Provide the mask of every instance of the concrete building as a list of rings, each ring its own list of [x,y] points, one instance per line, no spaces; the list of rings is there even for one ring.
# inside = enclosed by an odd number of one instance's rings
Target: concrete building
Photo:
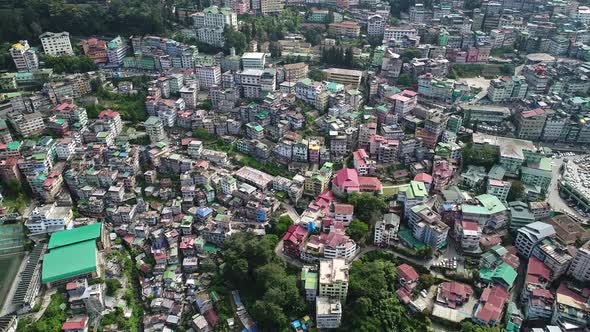
[[[69,33],[67,32],[54,33],[52,32],[45,32],[39,36],[44,50],[45,54],[53,56],[70,55],[74,55],[73,49],[71,45]]]
[[[509,202],[510,212],[510,230],[514,232],[523,227],[536,221],[534,215],[529,209],[527,204],[519,201]]]
[[[320,296],[316,298],[316,324],[318,329],[332,329],[337,328],[340,326],[342,315],[342,306],[340,300],[338,299]]]
[[[573,258],[568,252],[567,247],[554,238],[545,238],[533,248],[531,256],[535,257],[544,263],[551,271],[551,280],[555,280],[565,274],[568,269]]]
[[[408,222],[415,238],[427,244],[432,246],[432,248],[443,248],[447,243],[447,239],[449,228],[449,226],[442,222],[441,216],[425,205],[418,205],[411,208],[411,211]]]
[[[35,208],[26,218],[25,225],[32,234],[45,234],[63,230],[72,226],[72,211],[71,207],[62,207],[55,204],[48,204]]]
[[[330,22],[328,30],[329,34],[335,37],[356,38],[360,35],[360,31],[361,29],[360,25],[356,22],[352,21],[341,21],[343,22],[331,23]]]
[[[326,80],[332,82],[339,83],[345,85],[350,85],[356,89],[360,85],[363,74],[363,72],[358,70],[343,69],[337,68],[330,68],[322,70],[327,76]]]
[[[543,132],[543,130],[547,116],[547,113],[542,109],[539,108],[537,109],[517,113],[516,117],[517,135],[518,138],[536,141],[539,140]]]
[[[337,298],[344,302],[347,295],[348,288],[349,268],[345,259],[341,258],[336,258],[338,259],[320,260],[319,277],[319,297],[326,297]]]
[[[499,198],[500,200],[505,201],[510,190],[511,186],[511,182],[492,179],[488,179],[486,190],[486,193],[495,196]]]
[[[10,53],[15,65],[18,72],[30,72],[39,69],[39,63],[37,53],[31,48],[26,40],[21,40],[20,42],[12,45],[10,49]]]
[[[208,89],[215,85],[221,85],[221,70],[220,66],[213,65],[215,66],[197,66],[195,69],[196,74],[201,88]]]
[[[291,82],[296,82],[303,79],[307,78],[308,70],[308,65],[303,62],[299,62],[301,63],[286,64],[283,66],[284,76],[284,81]]]
[[[273,15],[280,14],[282,11],[284,7],[284,1],[282,0],[257,0],[260,4],[260,9],[259,9],[263,16],[264,15]]]
[[[41,133],[45,128],[45,124],[42,115],[39,113],[31,113],[27,114],[18,114],[20,115],[9,119],[15,129],[17,133],[23,137],[27,138],[33,135]]]
[[[263,70],[265,66],[266,60],[266,55],[265,53],[257,52],[246,52],[241,56],[242,68],[243,70],[252,69]]]
[[[163,124],[159,117],[154,116],[150,116],[144,123],[146,130],[147,135],[149,136],[152,143],[156,143],[166,139],[166,135]]]
[[[535,222],[522,227],[517,231],[517,236],[515,241],[515,245],[519,254],[524,257],[530,257],[533,250],[536,245],[546,238],[555,236],[555,231],[551,225],[546,223],[540,222]]]
[[[384,33],[384,32],[386,20],[382,15],[376,14],[372,15],[367,18],[367,34],[370,36],[381,37]]]
[[[374,244],[378,246],[388,246],[393,245],[397,242],[398,238],[398,234],[400,223],[400,219],[398,215],[392,213],[388,213],[383,215],[383,219],[378,221],[375,226],[374,235]]]
[[[568,270],[568,275],[569,275],[578,280],[584,282],[590,282],[590,240],[577,250],[577,251],[574,257]]]

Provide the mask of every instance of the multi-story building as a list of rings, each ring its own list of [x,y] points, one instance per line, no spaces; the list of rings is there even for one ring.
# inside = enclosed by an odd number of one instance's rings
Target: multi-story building
[[[500,200],[505,201],[510,190],[511,186],[511,182],[498,180],[494,179],[488,179],[487,185],[486,188],[486,193],[495,196],[499,198]]]
[[[149,135],[151,143],[156,143],[166,139],[166,134],[164,130],[164,126],[160,118],[155,116],[150,116],[144,123],[146,130],[148,137]]]
[[[541,137],[547,116],[547,113],[542,109],[538,108],[538,109],[531,110],[518,113],[516,117],[517,135],[518,138],[532,140],[537,140]]]
[[[221,84],[221,70],[220,66],[197,66],[195,70],[199,83],[200,88],[208,89],[212,87],[212,86]]]
[[[492,80],[488,89],[487,95],[489,99],[496,103],[501,102],[505,102],[515,100],[520,100],[525,99],[528,86],[523,76],[514,76],[512,77],[503,77],[496,79]]]
[[[262,14],[263,15],[276,14],[280,14],[282,11],[284,7],[284,1],[280,0],[258,0],[260,4],[260,8],[259,9]]]
[[[283,66],[284,76],[284,81],[291,82],[296,82],[306,78],[308,73],[308,65],[303,62],[299,62],[301,63],[286,64]]]
[[[107,44],[104,40],[100,40],[95,38],[91,38],[87,39],[82,39],[80,43],[81,45],[83,54],[93,59],[96,64],[104,64],[108,62],[107,49]]]
[[[252,69],[263,70],[265,66],[266,60],[266,55],[265,53],[255,52],[246,52],[241,56],[242,68],[243,70]]]
[[[320,296],[316,298],[316,324],[318,329],[332,329],[340,327],[342,315],[342,308],[341,301],[335,298],[325,297]]]
[[[72,219],[72,211],[71,207],[62,207],[55,204],[49,204],[34,208],[26,218],[25,226],[27,227],[32,234],[43,234],[56,232],[71,227]]]
[[[481,235],[481,231],[478,224],[474,222],[463,220],[457,220],[455,223],[455,239],[460,243],[463,250],[467,252],[479,252],[480,250],[479,243]]]
[[[336,37],[357,38],[360,34],[361,27],[357,22],[351,21],[344,21],[336,23],[330,23],[328,30],[331,35]]]
[[[383,219],[376,222],[374,233],[374,244],[378,246],[388,246],[393,245],[397,242],[398,238],[398,234],[400,223],[400,217],[392,213],[388,213],[383,215]]]
[[[415,238],[427,244],[432,246],[432,248],[441,248],[446,245],[449,228],[449,226],[442,222],[441,216],[425,205],[418,205],[411,208],[411,212],[409,218],[409,224]]]
[[[372,15],[367,18],[367,34],[370,36],[381,37],[384,33],[384,32],[386,20],[382,15],[376,14]]]
[[[18,72],[30,72],[39,68],[39,63],[37,55],[35,51],[30,47],[27,40],[22,40],[16,43],[11,46],[10,53],[15,65]]]
[[[70,55],[74,55],[73,49],[71,45],[69,33],[67,32],[54,33],[50,32],[45,32],[39,36],[44,50],[45,54],[53,56]]]
[[[344,302],[347,296],[348,286],[349,268],[345,259],[338,258],[336,259],[320,260],[319,277],[319,297],[326,297],[337,298]]]
[[[419,38],[417,30],[413,28],[405,27],[395,27],[385,26],[384,31],[383,42],[396,41],[401,41],[402,38],[406,37],[414,39]]]
[[[555,231],[551,225],[546,223],[540,222],[536,222],[529,224],[522,227],[517,231],[517,236],[515,241],[515,245],[519,254],[524,257],[530,257],[533,251],[534,247],[546,238],[555,236]]]
[[[558,326],[563,331],[584,331],[588,329],[590,324],[590,320],[588,318],[590,315],[590,308],[587,304],[589,300],[589,288],[581,288],[568,285],[566,282],[562,282],[556,292],[553,314],[551,319],[551,323]]]
[[[18,116],[12,117],[9,119],[18,134],[26,138],[39,133],[44,132],[45,126],[42,115],[39,113],[32,113],[28,114],[19,114]]]
[[[484,232],[494,231],[502,228],[506,225],[507,219],[507,209],[501,201],[495,196],[487,194],[483,194],[475,197],[475,200],[461,204],[462,219],[477,222]]]
[[[545,238],[533,248],[531,255],[537,258],[550,268],[551,272],[551,280],[555,280],[562,276],[568,269],[573,258],[568,252],[567,247],[554,238]]]
[[[533,222],[537,221],[534,215],[529,209],[527,204],[519,201],[509,202],[510,212],[510,230],[514,232],[523,227]]]
[[[359,85],[361,81],[363,75],[362,71],[346,69],[334,68],[323,69],[323,72],[326,73],[326,80],[332,82],[339,83],[345,85],[350,85],[356,89]]]
[[[427,191],[424,183],[419,181],[410,181],[410,183],[405,190],[398,192],[398,201],[402,203],[404,207],[404,218],[408,218],[410,215],[412,207],[419,205],[427,201],[428,195],[428,191]]]
[[[590,282],[590,240],[577,250],[574,258],[571,263],[567,274],[578,280],[584,282]]]
[[[118,36],[107,43],[107,55],[109,64],[118,66],[122,64],[124,59],[127,55],[128,47],[126,41],[119,36]]]

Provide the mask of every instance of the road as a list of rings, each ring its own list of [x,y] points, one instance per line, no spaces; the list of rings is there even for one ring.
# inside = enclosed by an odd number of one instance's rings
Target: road
[[[283,202],[282,204],[281,202],[281,206],[286,209],[286,213],[282,214],[284,215],[286,214],[287,215],[293,220],[294,224],[298,224],[300,220],[300,216],[299,215],[293,206],[289,204]]]

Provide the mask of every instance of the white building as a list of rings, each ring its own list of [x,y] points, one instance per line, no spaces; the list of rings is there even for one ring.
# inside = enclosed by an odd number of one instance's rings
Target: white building
[[[155,143],[166,139],[166,135],[164,130],[164,126],[160,118],[155,116],[150,116],[144,123],[146,130],[148,137],[149,135],[151,143]]]
[[[22,40],[18,43],[13,44],[10,50],[10,53],[17,69],[17,71],[22,72],[29,72],[38,69],[39,65],[38,58],[36,52],[30,48],[28,41]]]
[[[59,207],[55,204],[50,204],[35,208],[26,219],[25,225],[29,230],[33,234],[51,233],[63,230],[72,226],[72,218],[73,216],[71,207]]]
[[[119,36],[116,37],[107,44],[107,55],[109,64],[120,65],[122,64],[124,58],[126,57],[128,49],[127,42]]]
[[[266,55],[265,53],[257,52],[247,52],[242,55],[241,59],[242,65],[243,70],[252,69],[258,69],[262,70],[265,67]]]
[[[200,87],[207,89],[214,85],[219,85],[221,82],[221,70],[220,66],[197,66],[195,69],[199,83]]]
[[[377,221],[376,226],[375,224],[374,243],[375,245],[388,246],[395,244],[397,242],[400,223],[400,217],[393,213],[383,214],[383,220]]]
[[[326,260],[320,260],[319,292],[319,296],[326,297],[338,298],[343,301],[346,299],[348,288],[349,268],[345,259],[330,259]]]
[[[590,240],[582,246],[582,247],[578,249],[574,258],[572,261],[568,271],[569,275],[578,280],[584,282],[590,282]]]
[[[410,38],[418,38],[418,33],[416,29],[412,28],[396,27],[392,27],[388,26],[384,28],[384,35],[383,40],[387,42],[391,40],[400,40],[404,37],[406,36]]]
[[[39,36],[42,44],[45,54],[53,56],[74,55],[74,52],[70,40],[69,33],[67,32],[54,33],[50,32],[46,32]]]
[[[337,328],[341,325],[342,311],[342,306],[340,300],[338,299],[326,297],[316,297],[316,323],[318,329],[332,329]]]
[[[370,36],[381,36],[384,34],[385,24],[386,20],[385,19],[382,15],[377,14],[373,15],[372,15],[367,18],[367,34]]]
[[[530,257],[534,247],[545,238],[555,236],[555,231],[552,225],[546,223],[540,222],[535,222],[524,226],[517,230],[517,237],[515,241],[515,245],[519,254],[525,257]]]

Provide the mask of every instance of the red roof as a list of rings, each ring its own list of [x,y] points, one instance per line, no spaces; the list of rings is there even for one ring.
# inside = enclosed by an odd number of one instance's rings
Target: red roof
[[[357,171],[353,169],[344,168],[337,171],[334,179],[333,180],[333,184],[339,187],[359,187],[359,179]]]
[[[426,173],[418,173],[413,180],[431,184],[432,182],[432,176]]]
[[[109,110],[104,110],[100,112],[99,117],[100,118],[108,117],[109,118],[114,118],[120,115],[118,112],[108,109]]]
[[[410,90],[404,90],[400,93],[403,95],[411,97],[415,97],[417,94],[417,92]]]
[[[509,296],[507,291],[502,287],[495,284],[492,288],[488,288],[484,289],[480,298],[480,304],[475,315],[477,319],[487,323],[495,322],[499,322],[503,309],[505,303],[508,299]]]
[[[463,302],[469,298],[473,293],[473,289],[468,285],[453,281],[451,282],[445,282],[441,284],[441,292],[443,297],[447,299],[447,304],[451,307],[455,307],[458,302]]]
[[[288,230],[286,234],[283,237],[283,241],[290,242],[296,245],[298,245],[303,242],[308,233],[307,229],[304,227],[300,225],[291,225]]]
[[[209,324],[210,326],[214,327],[218,324],[219,320],[219,318],[218,316],[213,309],[209,309],[211,310],[206,311],[203,315],[206,320]]]
[[[368,177],[360,176],[362,177],[358,177],[359,185],[362,191],[363,190],[380,191],[382,186],[381,182],[378,178],[374,177]]]
[[[85,328],[87,323],[88,318],[87,317],[83,317],[77,320],[70,320],[65,322],[62,326],[62,331],[77,330],[81,330]]]
[[[335,214],[344,214],[349,215],[353,214],[354,210],[354,206],[349,204],[337,204],[334,206],[334,210]]]
[[[536,278],[530,280],[537,280],[541,277],[546,281],[550,280],[551,270],[541,261],[535,257],[531,257],[528,262],[527,275],[527,281],[529,281],[529,276]]]
[[[478,225],[476,222],[469,221],[463,220],[462,222],[462,226],[464,230],[474,231],[478,231],[479,230]]]
[[[73,281],[66,284],[66,290],[73,290],[77,288],[77,282],[75,281]]]
[[[545,112],[543,109],[539,108],[536,109],[522,112],[521,115],[523,118],[527,118],[536,116],[540,116],[545,114]]]
[[[419,278],[419,276],[415,269],[411,266],[407,264],[403,263],[405,264],[402,264],[397,267],[398,277],[402,278],[407,282],[415,280]]]

